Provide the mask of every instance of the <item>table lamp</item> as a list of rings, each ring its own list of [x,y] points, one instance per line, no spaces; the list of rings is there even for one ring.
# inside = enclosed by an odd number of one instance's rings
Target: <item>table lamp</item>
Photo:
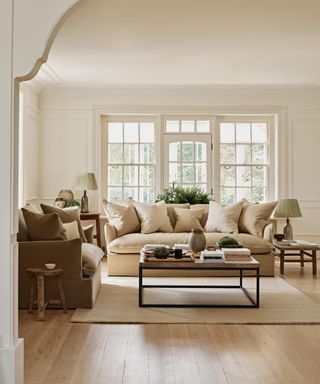
[[[76,189],[80,189],[84,190],[84,193],[81,199],[81,212],[84,213],[88,213],[89,211],[88,198],[87,194],[87,190],[97,190],[98,188],[96,180],[95,175],[94,173],[83,173],[77,177],[74,187]]]
[[[292,227],[289,221],[289,218],[303,217],[302,216],[298,201],[297,199],[283,199],[278,201],[278,203],[273,214],[274,219],[275,218],[286,218],[286,223],[284,227],[284,239],[287,240],[293,240],[293,232]]]

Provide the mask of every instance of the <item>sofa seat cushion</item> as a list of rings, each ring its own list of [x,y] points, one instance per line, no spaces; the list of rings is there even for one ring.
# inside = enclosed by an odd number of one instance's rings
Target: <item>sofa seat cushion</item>
[[[98,268],[100,262],[104,255],[104,252],[98,247],[94,244],[86,243],[82,243],[81,251],[82,257],[82,267],[84,271],[94,273]]]
[[[156,232],[158,233],[144,234],[138,233],[128,234],[115,239],[108,244],[108,252],[122,254],[138,254],[143,246],[146,244],[166,244],[172,247],[175,243],[180,244],[188,243],[190,233],[164,233]],[[233,234],[232,237],[233,237],[250,249],[252,254],[257,254],[270,253],[272,249],[272,244],[264,239],[248,234]],[[224,236],[229,235],[225,233],[206,233],[207,246],[215,246],[217,241]]]

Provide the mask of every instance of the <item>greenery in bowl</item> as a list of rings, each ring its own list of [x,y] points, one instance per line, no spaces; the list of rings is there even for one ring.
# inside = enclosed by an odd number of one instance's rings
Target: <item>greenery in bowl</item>
[[[239,245],[238,241],[235,239],[231,237],[227,236],[223,237],[218,241],[219,246],[223,247],[224,246],[234,246]]]
[[[67,200],[66,202],[66,206],[64,207],[71,207],[80,206],[80,203],[76,200]]]
[[[187,188],[177,187],[173,183],[173,185],[166,189],[164,193],[157,196],[156,202],[163,200],[168,204],[180,204],[184,203],[197,204],[207,204],[211,201],[214,200],[211,194],[203,192],[203,190],[197,187],[191,187]]]
[[[166,259],[169,255],[169,250],[165,247],[156,247],[154,250],[153,256],[158,259]]]

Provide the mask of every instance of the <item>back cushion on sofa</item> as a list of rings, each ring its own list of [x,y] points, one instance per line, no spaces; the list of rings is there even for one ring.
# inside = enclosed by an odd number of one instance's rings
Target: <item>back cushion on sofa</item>
[[[190,209],[203,209],[203,213],[202,217],[200,221],[201,226],[204,228],[208,218],[209,206],[209,204],[193,204],[195,205],[190,205]]]
[[[203,209],[191,209],[193,210],[180,208],[175,207],[174,209],[177,217],[177,221],[176,224],[174,228],[174,232],[190,232],[194,229],[200,229],[202,230],[203,228],[200,223],[200,221],[203,215]]]
[[[208,232],[238,233],[238,223],[241,211],[243,204],[243,200],[232,205],[222,206],[213,200],[209,205],[209,211],[208,218],[207,222],[205,226],[205,231]]]
[[[103,199],[103,203],[104,209],[108,222],[113,225],[117,233],[117,237],[122,236],[129,233],[140,232],[140,221],[135,210],[134,206],[130,204],[113,203]]]
[[[190,205],[189,203],[185,203],[183,204],[166,204],[168,216],[169,216],[170,222],[173,228],[175,227],[177,219],[176,214],[174,208],[178,208],[187,209],[191,206]]]

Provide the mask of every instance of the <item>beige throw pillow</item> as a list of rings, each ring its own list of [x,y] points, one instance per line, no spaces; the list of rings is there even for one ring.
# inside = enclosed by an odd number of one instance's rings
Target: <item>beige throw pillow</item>
[[[57,213],[63,223],[69,223],[77,220],[78,230],[81,238],[83,242],[87,242],[84,232],[81,225],[80,216],[80,212],[79,207],[62,209],[55,207],[43,204],[40,204],[42,210],[44,214],[51,213]]]
[[[140,219],[141,223],[141,233],[166,232],[174,232],[168,216],[167,209],[166,205],[164,201],[160,201],[160,202],[153,204],[139,203],[141,202],[134,202],[134,206]]]
[[[117,237],[122,236],[129,233],[140,232],[140,222],[134,207],[133,205],[127,205],[108,202],[107,200],[103,199],[103,203],[106,216],[109,223],[114,226],[117,234]]]
[[[24,208],[21,208],[24,218],[28,232],[29,237],[31,241],[54,240],[66,240],[66,234],[61,221],[59,217],[56,213],[48,214],[43,214],[34,212]]]
[[[202,230],[203,228],[200,223],[203,213],[203,209],[192,209],[174,208],[175,213],[177,218],[176,224],[174,230],[174,232],[191,232],[192,229],[200,229]]]
[[[72,240],[78,238],[80,238],[77,221],[72,221],[74,222],[66,223],[62,224],[66,232],[67,241],[68,240]]]
[[[242,210],[239,221],[239,232],[249,233],[261,237],[263,236],[263,231],[265,227],[269,222],[270,217],[274,209],[277,204],[277,201],[259,204],[252,204],[246,201],[245,200]]]
[[[238,233],[238,224],[239,218],[243,204],[243,200],[234,204],[226,206],[222,206],[213,200],[209,205],[209,209],[208,218],[205,228],[205,232],[211,232],[234,233]]]

